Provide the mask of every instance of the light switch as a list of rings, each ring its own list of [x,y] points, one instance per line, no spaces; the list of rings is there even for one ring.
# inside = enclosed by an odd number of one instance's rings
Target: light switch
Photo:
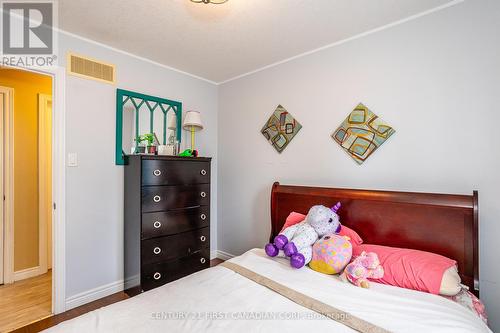
[[[77,153],[69,153],[68,156],[68,161],[67,163],[68,167],[74,167],[78,166],[78,158]]]

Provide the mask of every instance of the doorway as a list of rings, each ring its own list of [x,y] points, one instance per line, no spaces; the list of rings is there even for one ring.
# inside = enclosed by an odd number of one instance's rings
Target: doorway
[[[3,197],[2,211],[0,222],[0,231],[3,237],[0,246],[1,268],[0,280],[3,285],[0,288],[0,331],[8,331],[52,315],[52,220],[52,102],[53,80],[52,76],[17,69],[0,67],[0,126],[2,130],[0,157],[0,186]]]

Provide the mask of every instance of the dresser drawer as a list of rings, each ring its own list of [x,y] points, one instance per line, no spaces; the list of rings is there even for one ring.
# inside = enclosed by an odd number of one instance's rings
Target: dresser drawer
[[[197,185],[167,186],[151,186],[142,188],[142,212],[155,212],[175,209],[200,206],[209,205],[210,201],[210,184],[199,184]]]
[[[175,235],[143,240],[141,246],[141,256],[143,264],[148,264],[175,259],[189,255],[204,248],[209,247],[209,238],[210,230],[208,227]]]
[[[181,161],[149,160],[142,160],[142,186],[159,185],[174,185],[197,184],[210,183],[210,162],[190,162],[188,163]]]
[[[142,239],[171,235],[210,226],[209,225],[210,218],[208,206],[203,206],[199,207],[164,212],[148,213],[142,214]]]
[[[173,261],[147,265],[143,266],[141,277],[142,290],[146,291],[149,290],[193,273],[202,269],[210,267],[210,252],[208,248],[194,253],[189,256],[178,259]]]

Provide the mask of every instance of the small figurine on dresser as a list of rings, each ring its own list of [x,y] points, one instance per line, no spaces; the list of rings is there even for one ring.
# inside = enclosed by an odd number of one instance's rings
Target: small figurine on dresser
[[[321,205],[313,206],[309,211],[304,221],[300,223],[288,227],[275,237],[273,243],[268,243],[265,247],[266,255],[273,257],[278,255],[280,250],[283,250],[285,255],[290,258],[290,265],[295,268],[300,268],[307,264],[311,261],[313,252],[312,248],[314,243],[321,237],[325,235],[339,233],[341,226],[337,212],[340,207],[340,202],[333,207],[329,208]]]

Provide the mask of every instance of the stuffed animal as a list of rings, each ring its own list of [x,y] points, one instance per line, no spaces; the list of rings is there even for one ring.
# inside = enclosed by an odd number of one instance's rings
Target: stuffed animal
[[[196,150],[186,149],[181,153],[177,156],[184,157],[198,157],[198,151]]]
[[[359,287],[365,288],[369,288],[370,286],[368,279],[378,279],[382,278],[384,274],[384,270],[379,261],[377,254],[372,252],[367,252],[369,253],[363,251],[361,254],[350,263],[346,267],[343,274],[344,279]]]
[[[309,267],[316,271],[326,274],[336,274],[341,273],[346,266],[350,262],[352,255],[352,246],[347,236],[343,236],[332,234],[324,236],[313,245],[313,250],[312,259],[309,264]]]
[[[321,205],[313,206],[309,211],[304,221],[287,228],[274,238],[274,242],[266,244],[265,249],[268,256],[274,257],[278,255],[280,250],[283,250],[285,255],[290,258],[290,265],[295,268],[300,268],[309,263],[312,257],[312,245],[316,242],[318,238],[328,234],[338,233],[341,227],[337,213],[341,205],[339,201],[334,207],[330,208]]]

